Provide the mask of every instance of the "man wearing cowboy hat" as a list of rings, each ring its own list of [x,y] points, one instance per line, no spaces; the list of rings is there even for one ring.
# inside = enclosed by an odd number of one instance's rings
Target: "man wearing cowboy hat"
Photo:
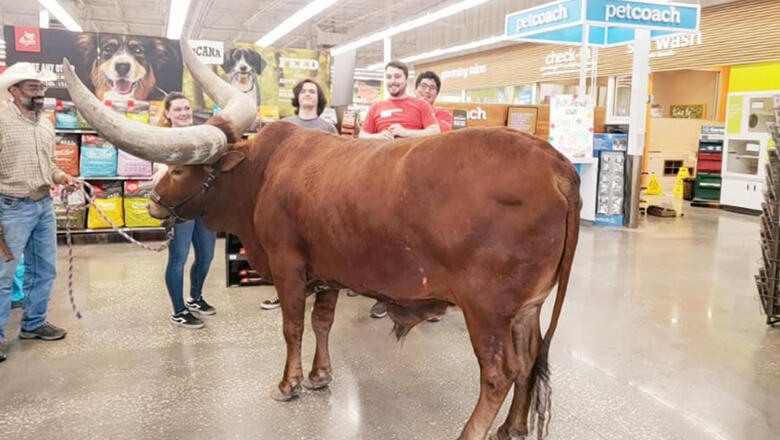
[[[0,219],[2,234],[14,258],[8,262],[0,260],[0,361],[5,361],[7,346],[4,342],[4,326],[10,314],[13,278],[19,258],[24,252],[26,262],[24,290],[26,294],[20,339],[58,340],[65,337],[66,331],[46,322],[47,307],[56,273],[56,225],[49,191],[54,184],[74,185],[79,181],[57,168],[53,163],[55,139],[54,127],[49,119],[41,116],[45,87],[42,81],[51,81],[57,78],[49,72],[38,73],[31,63],[16,63],[0,75],[0,100],[12,99],[13,103],[0,110]]]

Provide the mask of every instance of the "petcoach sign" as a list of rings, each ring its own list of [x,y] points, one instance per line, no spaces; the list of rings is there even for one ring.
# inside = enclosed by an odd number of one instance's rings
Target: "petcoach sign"
[[[653,38],[680,32],[690,33],[698,31],[700,7],[696,4],[673,3],[656,0],[635,1],[619,0],[560,0],[555,2],[506,15],[505,36],[510,39],[527,41],[572,44],[582,44],[587,28],[587,44],[605,47],[623,44],[633,41],[635,28],[651,29]]]
[[[598,22],[612,26],[649,27],[659,30],[661,29],[694,31],[698,29],[699,15],[698,5],[685,4],[614,0],[588,0],[588,6],[586,19],[590,22]]]
[[[556,29],[562,26],[572,25],[582,21],[582,0],[568,0],[548,4],[507,15],[506,20],[506,36],[515,36],[526,35]]]

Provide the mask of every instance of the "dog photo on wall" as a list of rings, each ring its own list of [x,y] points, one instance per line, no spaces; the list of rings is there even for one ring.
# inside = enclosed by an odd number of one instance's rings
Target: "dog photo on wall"
[[[261,75],[266,66],[266,63],[258,52],[251,48],[245,47],[235,47],[225,52],[223,68],[229,83],[234,87],[251,98],[257,107],[261,102],[258,76]]]
[[[182,61],[178,45],[172,40],[154,37],[111,34],[82,33],[78,35],[76,43],[81,55],[77,72],[83,81],[95,94],[100,100],[162,100],[167,93],[182,90]]]

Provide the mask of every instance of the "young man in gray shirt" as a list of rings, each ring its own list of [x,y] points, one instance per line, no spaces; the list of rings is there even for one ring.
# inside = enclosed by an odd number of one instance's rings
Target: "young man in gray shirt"
[[[311,79],[304,79],[297,84],[293,89],[293,94],[292,103],[296,110],[296,115],[284,118],[283,120],[305,128],[314,129],[338,135],[337,129],[329,122],[320,117],[327,103],[325,95],[318,83]]]

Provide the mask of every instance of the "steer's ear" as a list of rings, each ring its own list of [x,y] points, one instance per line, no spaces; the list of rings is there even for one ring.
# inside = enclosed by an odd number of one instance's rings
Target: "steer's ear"
[[[237,150],[230,150],[223,155],[217,163],[215,167],[220,171],[224,172],[228,171],[232,169],[245,159],[246,155],[242,152]]]

